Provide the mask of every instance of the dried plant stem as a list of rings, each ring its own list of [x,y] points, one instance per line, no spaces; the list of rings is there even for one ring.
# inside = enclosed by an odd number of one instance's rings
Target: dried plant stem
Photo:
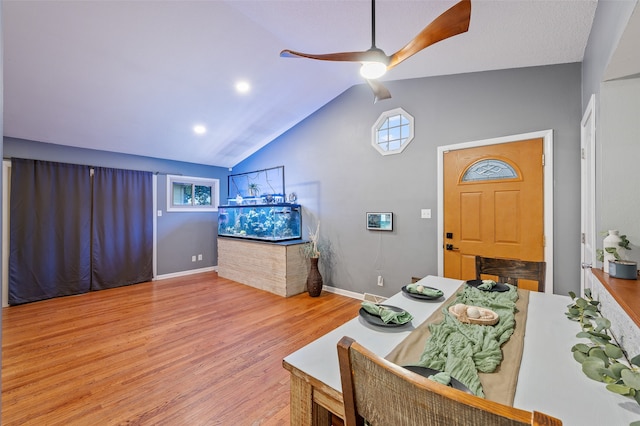
[[[319,249],[318,248],[319,232],[320,222],[318,222],[317,225],[315,232],[312,232],[309,228],[309,238],[311,243],[310,256],[311,257],[319,257],[320,253]]]

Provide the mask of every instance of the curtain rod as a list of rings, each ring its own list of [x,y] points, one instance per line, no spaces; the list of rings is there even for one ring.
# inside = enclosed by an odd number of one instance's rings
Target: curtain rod
[[[123,170],[139,171],[151,173],[155,175],[172,175],[183,176],[183,174],[174,172],[154,171],[134,169],[123,168],[113,167],[102,166],[98,166],[87,164],[68,163],[64,163],[59,161],[54,161],[38,159],[29,159],[36,161],[42,161],[55,162],[65,164],[72,164],[81,166],[85,166],[91,168],[101,167],[106,168],[111,168]],[[14,157],[3,157],[3,160],[10,160]],[[19,156],[14,158],[20,158]]]

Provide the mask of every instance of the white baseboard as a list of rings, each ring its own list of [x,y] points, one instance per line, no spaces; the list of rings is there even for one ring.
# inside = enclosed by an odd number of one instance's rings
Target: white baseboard
[[[179,277],[206,272],[217,271],[218,267],[213,265],[212,267],[208,267],[197,269],[182,271],[168,274],[164,274],[156,276],[152,281]]]
[[[204,268],[184,271],[174,273],[166,274],[156,276],[153,280],[159,280],[172,278],[206,272],[217,271],[217,266]],[[328,292],[345,296],[360,300],[364,300],[364,296],[363,294],[346,290],[324,285],[323,290]]]
[[[350,291],[324,285],[322,289],[328,292],[333,293],[360,300],[364,300],[364,296],[363,294]]]

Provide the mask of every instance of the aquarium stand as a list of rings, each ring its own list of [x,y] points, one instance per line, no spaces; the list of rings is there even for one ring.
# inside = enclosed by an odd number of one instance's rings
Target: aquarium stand
[[[222,277],[285,297],[296,295],[306,290],[306,280],[308,272],[307,260],[303,253],[302,246],[307,241],[297,240],[276,243],[238,239],[230,237],[218,236],[218,275]]]

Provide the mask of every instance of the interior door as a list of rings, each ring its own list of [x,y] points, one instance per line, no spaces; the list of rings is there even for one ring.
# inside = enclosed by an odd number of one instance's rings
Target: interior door
[[[584,294],[584,289],[588,282],[587,274],[589,274],[589,268],[595,265],[596,260],[595,251],[596,243],[595,220],[595,137],[595,96],[592,95],[584,114],[581,124],[581,263],[582,267],[581,280],[581,293]]]
[[[450,151],[443,155],[444,193],[444,276],[459,279],[475,279],[475,255],[537,261],[544,261],[544,231],[543,138],[526,140]],[[536,282],[518,284],[524,288],[536,289]]]

